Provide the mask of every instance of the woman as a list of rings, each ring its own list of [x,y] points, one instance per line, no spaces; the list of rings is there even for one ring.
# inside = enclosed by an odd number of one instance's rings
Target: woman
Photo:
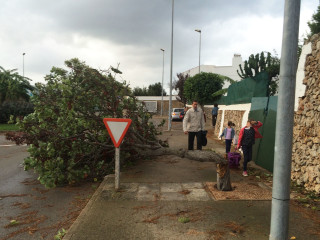
[[[255,138],[262,138],[262,135],[258,132],[258,128],[259,128],[263,125],[261,122],[252,120],[247,120],[247,125],[240,130],[238,144],[236,148],[237,149],[242,148],[244,158],[243,167],[243,176],[248,176],[247,169],[247,163],[252,160],[252,147],[255,142]]]

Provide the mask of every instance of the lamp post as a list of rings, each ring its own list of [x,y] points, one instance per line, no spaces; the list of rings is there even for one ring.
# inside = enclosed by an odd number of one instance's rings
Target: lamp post
[[[171,53],[170,70],[170,87],[169,104],[169,108],[168,125],[168,131],[171,131],[172,115],[171,117],[172,107],[172,75],[173,57],[173,35],[174,17],[174,0],[172,0],[172,19],[171,36]]]
[[[285,3],[284,10],[283,31],[281,56],[279,90],[277,111],[276,126],[273,181],[271,219],[269,240],[275,240],[288,239],[289,225],[290,194],[291,172],[292,146],[294,119],[295,88],[296,80],[297,51],[299,32],[299,21],[301,1],[296,1],[286,0]]]
[[[201,51],[201,30],[199,29],[195,29],[196,32],[199,32],[200,36],[199,47],[199,74],[200,72],[200,65]]]
[[[163,65],[162,74],[162,78],[161,93],[161,116],[163,116],[163,88],[164,74],[164,54],[165,50],[161,48],[160,50],[163,52]]]
[[[24,59],[25,53],[21,54],[23,55],[23,79],[24,77]]]

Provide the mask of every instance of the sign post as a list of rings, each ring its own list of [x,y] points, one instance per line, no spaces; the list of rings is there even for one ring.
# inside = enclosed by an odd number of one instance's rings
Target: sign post
[[[120,147],[116,148],[115,149],[115,189],[118,190],[120,185]]]
[[[110,118],[104,118],[103,121],[105,125],[115,147],[115,189],[118,190],[120,186],[120,145],[132,121],[131,119]]]

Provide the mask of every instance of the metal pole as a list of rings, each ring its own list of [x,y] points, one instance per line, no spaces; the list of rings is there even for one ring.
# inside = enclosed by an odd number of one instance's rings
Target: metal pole
[[[24,59],[25,53],[23,53],[23,79],[24,77]]]
[[[199,73],[201,72],[200,69],[200,65],[201,67],[200,63],[201,55],[201,29],[200,32],[200,38],[199,51]]]
[[[168,125],[168,131],[171,131],[171,122],[172,118],[171,114],[172,110],[172,76],[173,58],[173,35],[174,17],[174,0],[172,0],[172,20],[171,37],[171,54],[170,71],[170,87],[169,104],[169,108]]]
[[[160,49],[163,53],[163,62],[162,77],[162,87],[161,91],[162,90],[161,95],[162,99],[161,97],[161,116],[163,116],[163,88],[164,74],[164,51],[165,51],[164,49]]]
[[[280,70],[280,81],[277,111],[275,149],[274,170],[273,185],[271,219],[271,226],[269,240],[282,240],[288,238],[289,218],[289,207],[290,193],[291,171],[292,142],[293,132],[294,106],[296,72],[297,68],[297,52],[299,25],[299,20],[301,0],[286,0],[285,3],[284,17],[283,34]]]
[[[200,34],[199,47],[199,74],[201,71],[200,70],[200,66],[201,52],[201,30],[198,29],[194,30]]]
[[[120,181],[120,147],[116,148],[115,149],[115,190],[118,190],[119,189]]]
[[[200,69],[200,65],[201,67],[200,63],[201,55],[201,30],[199,31],[200,35],[199,46],[199,73],[201,72]]]

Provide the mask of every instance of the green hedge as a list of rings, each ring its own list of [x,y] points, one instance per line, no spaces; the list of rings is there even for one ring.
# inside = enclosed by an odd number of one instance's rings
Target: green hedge
[[[0,107],[0,123],[6,123],[10,120],[10,116],[12,115],[15,117],[13,118],[19,117],[23,117],[33,112],[34,110],[33,104],[29,102],[4,102]]]

